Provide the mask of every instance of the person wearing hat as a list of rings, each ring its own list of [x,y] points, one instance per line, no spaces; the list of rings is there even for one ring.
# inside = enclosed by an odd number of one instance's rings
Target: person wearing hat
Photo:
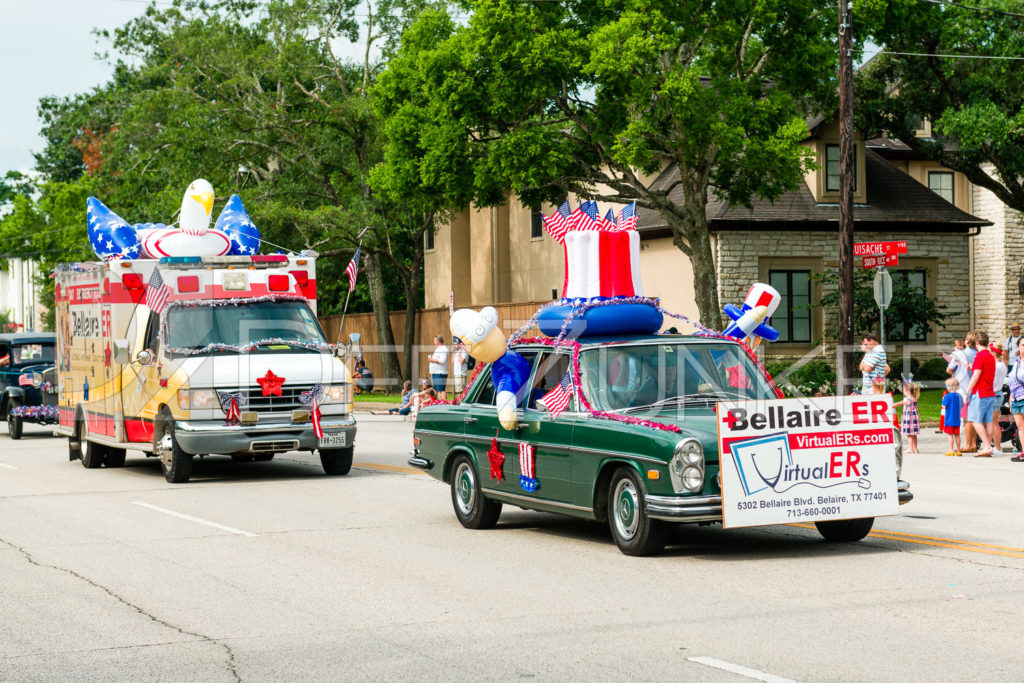
[[[1010,335],[1007,339],[1003,353],[1003,359],[1009,369],[1013,369],[1019,358],[1018,346],[1022,336],[1020,332],[1020,324],[1013,323],[1010,329]]]
[[[453,358],[454,391],[457,396],[462,392],[465,386],[466,378],[468,367],[468,353],[460,338],[456,336],[452,338],[455,346]]]

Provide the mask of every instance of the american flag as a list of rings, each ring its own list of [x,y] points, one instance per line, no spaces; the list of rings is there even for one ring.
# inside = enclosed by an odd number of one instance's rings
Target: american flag
[[[321,420],[322,414],[319,408],[317,399],[314,396],[311,408],[312,418],[312,422],[315,436],[319,439],[323,438],[323,430],[321,424]]]
[[[520,472],[522,477],[526,477],[532,479],[536,479],[535,464],[535,449],[529,442],[520,442],[518,448],[520,463]]]
[[[607,212],[605,217],[605,221],[613,226],[617,226],[617,220],[613,209],[609,208]]]
[[[165,284],[160,273],[159,268],[154,268],[153,272],[149,280],[147,290],[146,301],[147,305],[153,313],[160,314],[166,306],[168,297],[171,289]]]
[[[19,376],[18,381],[19,386],[31,386],[33,383],[33,379],[31,374],[23,374]]]
[[[543,219],[545,227],[551,236],[560,244],[564,243],[565,235],[569,230],[571,226],[570,220],[571,212],[569,201],[567,200],[550,216],[544,216]]]
[[[636,203],[634,202],[621,209],[618,224],[619,229],[624,230],[635,230],[637,222],[636,209]]]
[[[601,223],[598,217],[598,207],[597,202],[588,200],[582,203],[580,207],[582,213],[577,220],[576,229],[581,230],[601,230]]]
[[[358,272],[360,255],[361,255],[361,246],[359,246],[356,251],[352,259],[348,265],[345,272],[349,280],[349,292],[352,292],[354,289]]]
[[[556,417],[568,407],[573,393],[573,387],[568,370],[563,377],[559,385],[543,396],[539,401],[552,416]]]

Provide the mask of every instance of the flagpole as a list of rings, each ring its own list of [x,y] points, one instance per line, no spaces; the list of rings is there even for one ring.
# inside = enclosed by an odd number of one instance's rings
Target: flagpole
[[[337,343],[336,347],[342,343],[342,334],[344,321],[347,311],[347,309],[351,295],[354,290],[354,279],[350,284],[343,309],[338,331]],[[358,243],[356,253],[359,253],[361,249],[361,239],[370,226],[367,226],[361,231],[357,237]]]

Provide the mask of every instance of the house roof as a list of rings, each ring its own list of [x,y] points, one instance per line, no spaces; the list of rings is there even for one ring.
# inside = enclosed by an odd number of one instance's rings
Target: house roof
[[[865,149],[866,203],[854,205],[854,231],[945,232],[962,232],[992,223],[967,213],[948,202],[870,149]],[[773,203],[764,199],[754,199],[751,210],[741,206],[731,207],[709,190],[707,210],[710,231],[741,230],[838,231],[839,203],[817,203],[805,182],[796,189],[783,195]],[[638,207],[637,228],[643,238],[659,237],[671,234],[666,221],[655,210]],[[680,179],[678,169],[673,163],[651,185],[651,189],[665,189]],[[668,195],[676,203],[682,202],[682,187],[677,184]]]

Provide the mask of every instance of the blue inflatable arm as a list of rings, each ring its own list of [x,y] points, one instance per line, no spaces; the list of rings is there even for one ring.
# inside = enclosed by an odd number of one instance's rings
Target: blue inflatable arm
[[[491,371],[496,390],[498,393],[506,391],[516,395],[517,400],[522,398],[524,394],[524,388],[529,377],[531,369],[530,363],[519,354],[511,350],[506,352],[503,356],[493,363]]]

